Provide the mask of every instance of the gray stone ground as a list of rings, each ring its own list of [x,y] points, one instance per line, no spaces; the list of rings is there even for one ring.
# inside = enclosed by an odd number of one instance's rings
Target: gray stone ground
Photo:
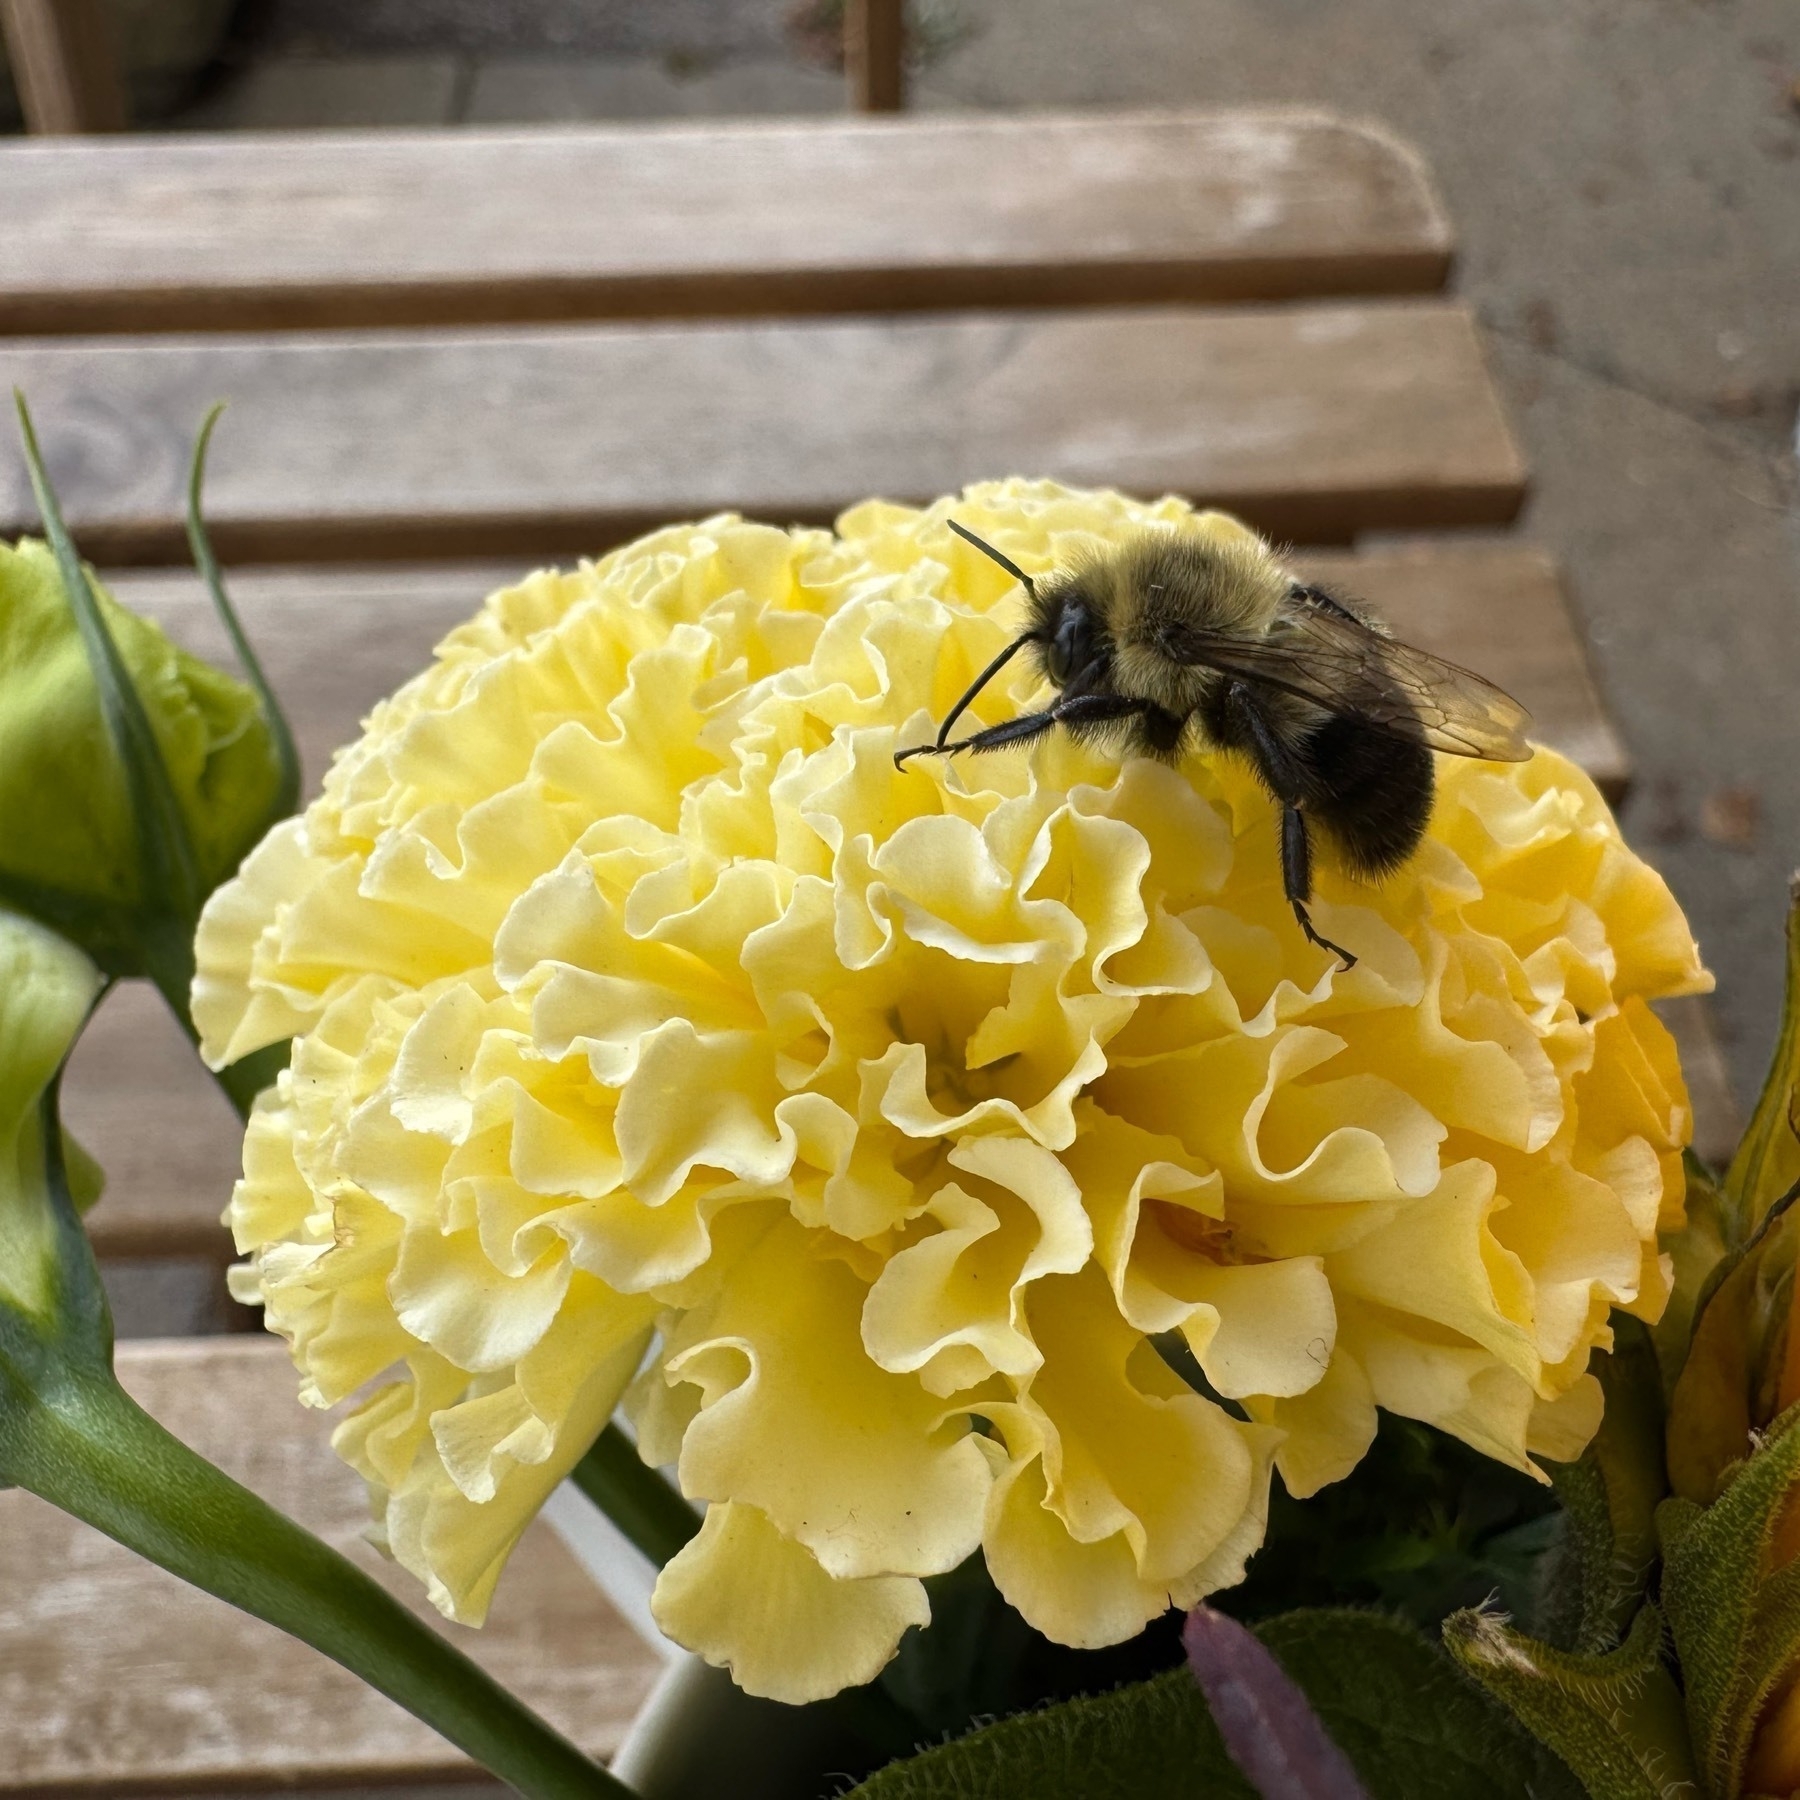
[[[1800,9],[1790,0],[1325,0],[922,0],[934,49],[914,86],[919,109],[1307,101],[1382,120],[1420,146],[1442,187],[1463,246],[1457,281],[1477,309],[1536,484],[1524,529],[1561,557],[1600,675],[1642,772],[1626,825],[1669,872],[1719,977],[1718,1018],[1740,1096],[1753,1094],[1776,1022],[1785,882],[1800,852],[1800,545],[1793,450],[1800,367]],[[840,79],[798,54],[784,0],[250,0],[227,63],[172,124],[193,128],[536,121],[743,112],[828,112],[844,105]]]

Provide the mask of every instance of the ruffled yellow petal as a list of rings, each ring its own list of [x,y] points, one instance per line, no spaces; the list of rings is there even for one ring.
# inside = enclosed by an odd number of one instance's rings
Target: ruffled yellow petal
[[[1171,767],[1053,734],[1016,753],[896,766],[1020,627],[1017,584],[947,527],[953,516],[1033,572],[1142,528],[1255,542],[1222,514],[1011,480],[917,509],[868,502],[827,534],[717,519],[661,531],[568,574],[540,573],[494,596],[339,756],[307,815],[273,834],[202,919],[194,1008],[215,1062],[294,1035],[293,1069],[256,1109],[229,1218],[248,1263],[232,1279],[291,1343],[309,1403],[361,1401],[337,1441],[372,1486],[380,1536],[456,1617],[479,1617],[522,1526],[627,1387],[641,1449],[708,1507],[706,1527],[658,1586],[663,1627],[761,1692],[807,1700],[873,1674],[927,1607],[921,1580],[979,1551],[1024,1616],[1064,1643],[1105,1644],[1239,1576],[1263,1534],[1271,1466],[1301,1495],[1351,1471],[1388,1406],[1520,1467],[1576,1453],[1598,1418],[1588,1364],[1615,1304],[1654,1318],[1668,1293],[1658,1234],[1679,1225],[1688,1104],[1671,1043],[1645,1003],[1706,982],[1682,916],[1581,773],[1547,750],[1518,766],[1440,759],[1436,812],[1419,854],[1381,885],[1358,884],[1321,857],[1317,917],[1360,958],[1347,973],[1299,934],[1281,889],[1277,811],[1246,765],[1199,752]],[[966,725],[994,724],[1042,696],[1023,656],[978,696]],[[1187,1387],[1164,1356],[1181,1351],[1251,1422]]]
[[[729,1671],[745,1691],[790,1704],[805,1704],[873,1679],[891,1658],[903,1632],[930,1620],[923,1583],[905,1576],[833,1577],[804,1546],[784,1536],[752,1505],[728,1502],[710,1507],[702,1530],[660,1573],[651,1599],[652,1614],[668,1636]]]

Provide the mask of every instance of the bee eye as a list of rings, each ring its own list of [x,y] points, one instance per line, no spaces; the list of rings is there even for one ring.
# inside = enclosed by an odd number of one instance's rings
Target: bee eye
[[[1058,620],[1054,635],[1046,651],[1046,669],[1051,681],[1059,686],[1064,685],[1092,659],[1091,633],[1085,612],[1079,604],[1066,604]]]

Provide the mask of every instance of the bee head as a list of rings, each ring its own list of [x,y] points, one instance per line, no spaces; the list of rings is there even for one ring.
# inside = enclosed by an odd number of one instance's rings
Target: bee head
[[[1037,599],[1034,612],[1038,614],[1032,635],[1037,642],[1046,677],[1060,689],[1106,654],[1105,634],[1089,599],[1078,586],[1070,585],[1056,589],[1046,588]]]

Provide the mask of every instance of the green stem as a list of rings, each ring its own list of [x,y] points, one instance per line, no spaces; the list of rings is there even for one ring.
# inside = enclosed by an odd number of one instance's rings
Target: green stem
[[[570,1474],[577,1487],[606,1514],[612,1522],[658,1569],[667,1563],[700,1530],[701,1520],[692,1507],[658,1472],[644,1464],[633,1442],[611,1421]]]
[[[15,1385],[0,1407],[0,1446],[7,1476],[167,1570],[313,1646],[401,1705],[530,1800],[630,1800],[630,1790],[580,1752],[353,1564],[183,1445],[133,1402],[107,1373],[67,1371],[32,1394]]]
[[[190,999],[194,968],[192,936],[178,929],[158,934],[159,940],[145,944],[147,972],[191,1043],[198,1046],[198,1032],[191,1018]],[[253,1052],[225,1068],[210,1072],[241,1118],[247,1118],[258,1094],[273,1083],[290,1058],[288,1041]]]

